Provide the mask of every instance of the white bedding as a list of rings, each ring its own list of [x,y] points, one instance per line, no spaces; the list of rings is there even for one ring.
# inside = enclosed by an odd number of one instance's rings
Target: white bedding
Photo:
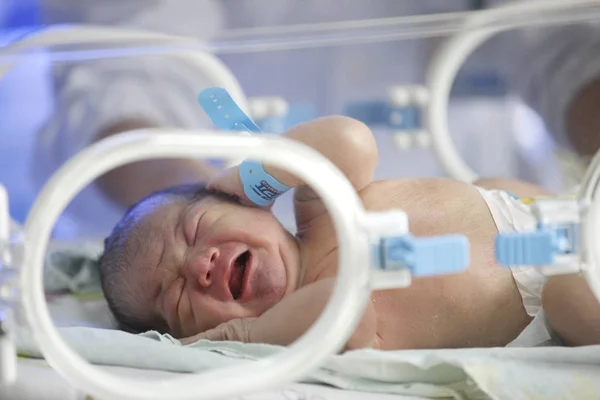
[[[580,399],[596,399],[600,397],[600,345],[581,348],[550,347],[403,351],[386,352],[371,350],[362,350],[330,357],[325,364],[302,379],[301,383],[331,386],[345,390],[430,398],[461,399]],[[61,332],[68,343],[88,360],[98,365],[134,368],[144,376],[150,369],[182,373],[195,372],[242,363],[250,363],[286,349],[280,347],[258,344],[201,341],[189,346],[181,346],[178,341],[169,336],[150,333],[143,335],[132,335],[117,331],[93,328],[61,328]],[[22,353],[35,357],[40,355],[26,331],[18,334],[18,346]]]
[[[18,368],[19,379],[16,385],[11,388],[4,389],[0,388],[0,398],[4,400],[93,400],[71,385],[54,371],[42,360],[20,360]],[[258,393],[245,395],[232,400],[383,400],[423,400],[423,397],[405,396],[377,393],[368,393],[350,390],[343,390],[322,385],[299,383],[287,385],[283,388],[269,390]],[[122,376],[129,376],[133,379],[162,380],[178,376],[178,374],[171,372],[120,367],[103,366],[100,368]]]
[[[268,399],[284,400],[355,399],[385,400],[389,398],[412,399],[432,398],[437,399],[600,399],[600,345],[583,348],[566,348],[554,347],[409,351],[387,352],[364,350],[331,357],[326,364],[297,383],[288,385],[283,389],[271,390],[255,395],[244,396],[243,400]],[[119,374],[146,379],[167,378],[179,374],[256,360],[284,350],[280,347],[255,344],[199,342],[193,345],[183,347],[172,337],[150,333],[142,336],[101,328],[113,327],[113,321],[103,301],[88,295],[71,295],[52,297],[50,309],[67,342],[91,362]],[[23,358],[19,362],[19,381],[11,388],[0,388],[0,399],[40,399],[85,399],[84,395],[47,366],[44,360]],[[26,330],[20,330],[16,336],[20,353],[29,357],[40,357],[37,347]]]
[[[5,400],[94,400],[73,385],[51,368],[45,360],[20,357],[18,364],[18,376],[16,384],[10,387],[0,387],[0,399]],[[236,398],[231,400],[381,400],[423,400],[423,397],[381,393],[372,393],[354,390],[345,390],[321,384],[299,383],[292,383],[282,388],[269,390]],[[92,328],[111,328],[115,326],[114,321],[103,300],[99,299],[93,295],[84,296],[64,295],[51,297],[48,302],[50,311],[56,324],[62,327],[84,326]],[[168,379],[179,376],[181,373],[161,370],[104,365],[98,365],[103,369],[121,376],[129,376],[133,379],[151,380]]]

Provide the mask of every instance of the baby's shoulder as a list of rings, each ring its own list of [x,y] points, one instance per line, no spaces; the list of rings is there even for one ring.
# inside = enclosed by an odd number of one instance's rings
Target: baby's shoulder
[[[407,186],[405,181],[400,179],[390,179],[386,180],[382,180],[374,181],[361,190],[358,194],[365,207],[370,210],[383,210],[390,209],[395,207],[395,200],[398,196],[398,194],[404,194],[407,190]]]

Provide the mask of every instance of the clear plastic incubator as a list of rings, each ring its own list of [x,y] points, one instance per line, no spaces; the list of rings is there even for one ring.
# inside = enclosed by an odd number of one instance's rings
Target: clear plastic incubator
[[[408,287],[413,279],[463,271],[469,265],[469,244],[465,237],[412,237],[409,218],[402,210],[367,212],[345,176],[320,154],[278,136],[293,125],[326,115],[341,114],[363,121],[374,131],[381,157],[375,178],[445,176],[469,183],[487,175],[526,179],[568,196],[540,198],[532,205],[537,221],[537,230],[497,236],[496,253],[500,266],[519,265],[541,268],[545,275],[582,274],[600,302],[600,247],[596,242],[600,227],[600,210],[596,190],[600,176],[600,158],[572,144],[566,134],[571,103],[584,85],[596,79],[593,26],[600,21],[600,2],[588,0],[506,1],[349,1],[174,1],[50,2],[34,26],[6,27],[0,37],[0,394],[1,398],[68,398],[119,399],[183,399],[252,398],[275,388],[287,387],[318,369],[340,350],[356,326],[373,290]],[[283,351],[221,363],[228,350],[213,349],[215,368],[192,367],[186,373],[164,361],[165,375],[152,375],[155,368],[138,358],[129,372],[110,370],[109,349],[104,362],[81,348],[110,348],[101,328],[108,328],[90,315],[107,311],[99,294],[91,300],[73,287],[94,277],[94,270],[79,262],[76,276],[67,267],[49,276],[49,255],[66,248],[81,259],[85,248],[95,249],[125,211],[99,191],[95,180],[113,169],[133,162],[170,158],[206,158],[217,168],[247,158],[272,164],[299,176],[319,193],[332,216],[339,245],[339,269],[336,286],[325,311],[305,335]],[[213,87],[225,88],[233,101],[207,117],[197,99],[200,92]],[[285,225],[293,222],[290,198],[286,197],[274,209]],[[114,331],[131,350],[153,339]],[[161,336],[144,353],[150,359],[172,340]],[[77,350],[71,345],[77,332],[68,328],[87,326]],[[123,124],[122,132],[99,139],[99,131]],[[233,119],[238,111],[249,122],[240,130]],[[49,364],[51,371],[29,363],[29,356]],[[144,129],[129,129],[127,123],[144,118]],[[386,389],[373,389],[372,398],[387,398]],[[60,290],[49,291],[49,278]],[[191,357],[183,351],[172,357]]]

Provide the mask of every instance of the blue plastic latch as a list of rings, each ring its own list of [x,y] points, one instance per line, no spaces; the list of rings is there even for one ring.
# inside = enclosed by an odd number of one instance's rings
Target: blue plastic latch
[[[382,269],[395,269],[408,268],[413,276],[428,276],[455,273],[463,271],[468,267],[470,259],[469,243],[466,237],[459,235],[440,236],[427,238],[415,238],[407,234],[407,236],[382,239],[375,253],[375,265]]]
[[[344,115],[354,118],[368,125],[379,125],[386,124],[389,120],[389,112],[390,106],[384,101],[360,101],[358,102],[352,102],[347,105],[344,111]]]
[[[262,132],[261,130],[248,115],[246,115],[234,101],[226,90],[221,88],[210,88],[202,91],[198,97],[198,101],[215,126],[219,129],[233,131],[243,131],[253,133],[258,133]]]
[[[290,105],[287,115],[281,116],[271,116],[261,119],[256,119],[256,124],[266,133],[280,134],[294,126],[311,120],[316,118],[317,114],[313,106],[309,105]]]
[[[363,102],[354,102],[347,105],[344,114],[360,121],[370,126],[382,126],[396,130],[403,130],[410,131],[422,128],[422,110],[420,106],[416,105],[409,105],[402,107],[394,107],[383,101],[367,101]]]
[[[404,107],[396,107],[390,108],[389,112],[389,116],[388,127],[398,130],[414,130],[422,128],[421,117],[421,108],[416,105],[411,105]]]
[[[553,264],[555,259],[556,251],[554,236],[555,236],[551,230],[543,230],[545,231],[527,232],[520,232],[502,233],[497,236],[495,245],[496,249],[496,258],[499,264],[504,266],[517,265],[523,265],[540,266]]]
[[[555,228],[544,226],[539,226],[537,231],[533,232],[522,232],[504,233],[497,236],[495,245],[496,249],[496,259],[500,265],[509,266],[519,265],[536,266],[546,266],[556,264],[556,256],[572,254],[577,251],[578,241],[578,231],[576,223],[571,225]]]

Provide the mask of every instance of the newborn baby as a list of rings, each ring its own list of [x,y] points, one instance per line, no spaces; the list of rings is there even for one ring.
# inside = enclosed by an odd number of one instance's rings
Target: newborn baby
[[[200,339],[231,340],[288,345],[304,333],[321,313],[334,285],[338,260],[336,236],[327,210],[316,194],[298,178],[275,167],[255,165],[253,171],[269,178],[273,197],[286,187],[293,187],[297,234],[292,237],[270,212],[270,202],[260,203],[247,189],[242,165],[226,170],[207,185],[180,186],[153,194],[131,208],[107,240],[100,264],[103,288],[110,307],[123,329],[133,332],[153,330],[171,334],[187,343]],[[401,179],[373,181],[373,174],[378,161],[377,147],[370,129],[357,121],[342,117],[328,117],[302,124],[287,133],[287,137],[314,148],[334,163],[347,177],[368,210],[404,209],[409,217],[411,232],[415,235],[463,234],[470,240],[471,264],[466,273],[417,279],[407,288],[374,292],[358,326],[346,345],[347,349],[370,347],[381,349],[471,347],[504,346],[514,340],[528,325],[541,306],[541,287],[528,291],[528,277],[495,265],[494,240],[499,230],[495,221],[500,213],[494,199],[504,199],[498,192],[447,179]],[[528,185],[510,183],[498,188],[528,195]],[[489,181],[486,186],[493,188],[495,182]]]

